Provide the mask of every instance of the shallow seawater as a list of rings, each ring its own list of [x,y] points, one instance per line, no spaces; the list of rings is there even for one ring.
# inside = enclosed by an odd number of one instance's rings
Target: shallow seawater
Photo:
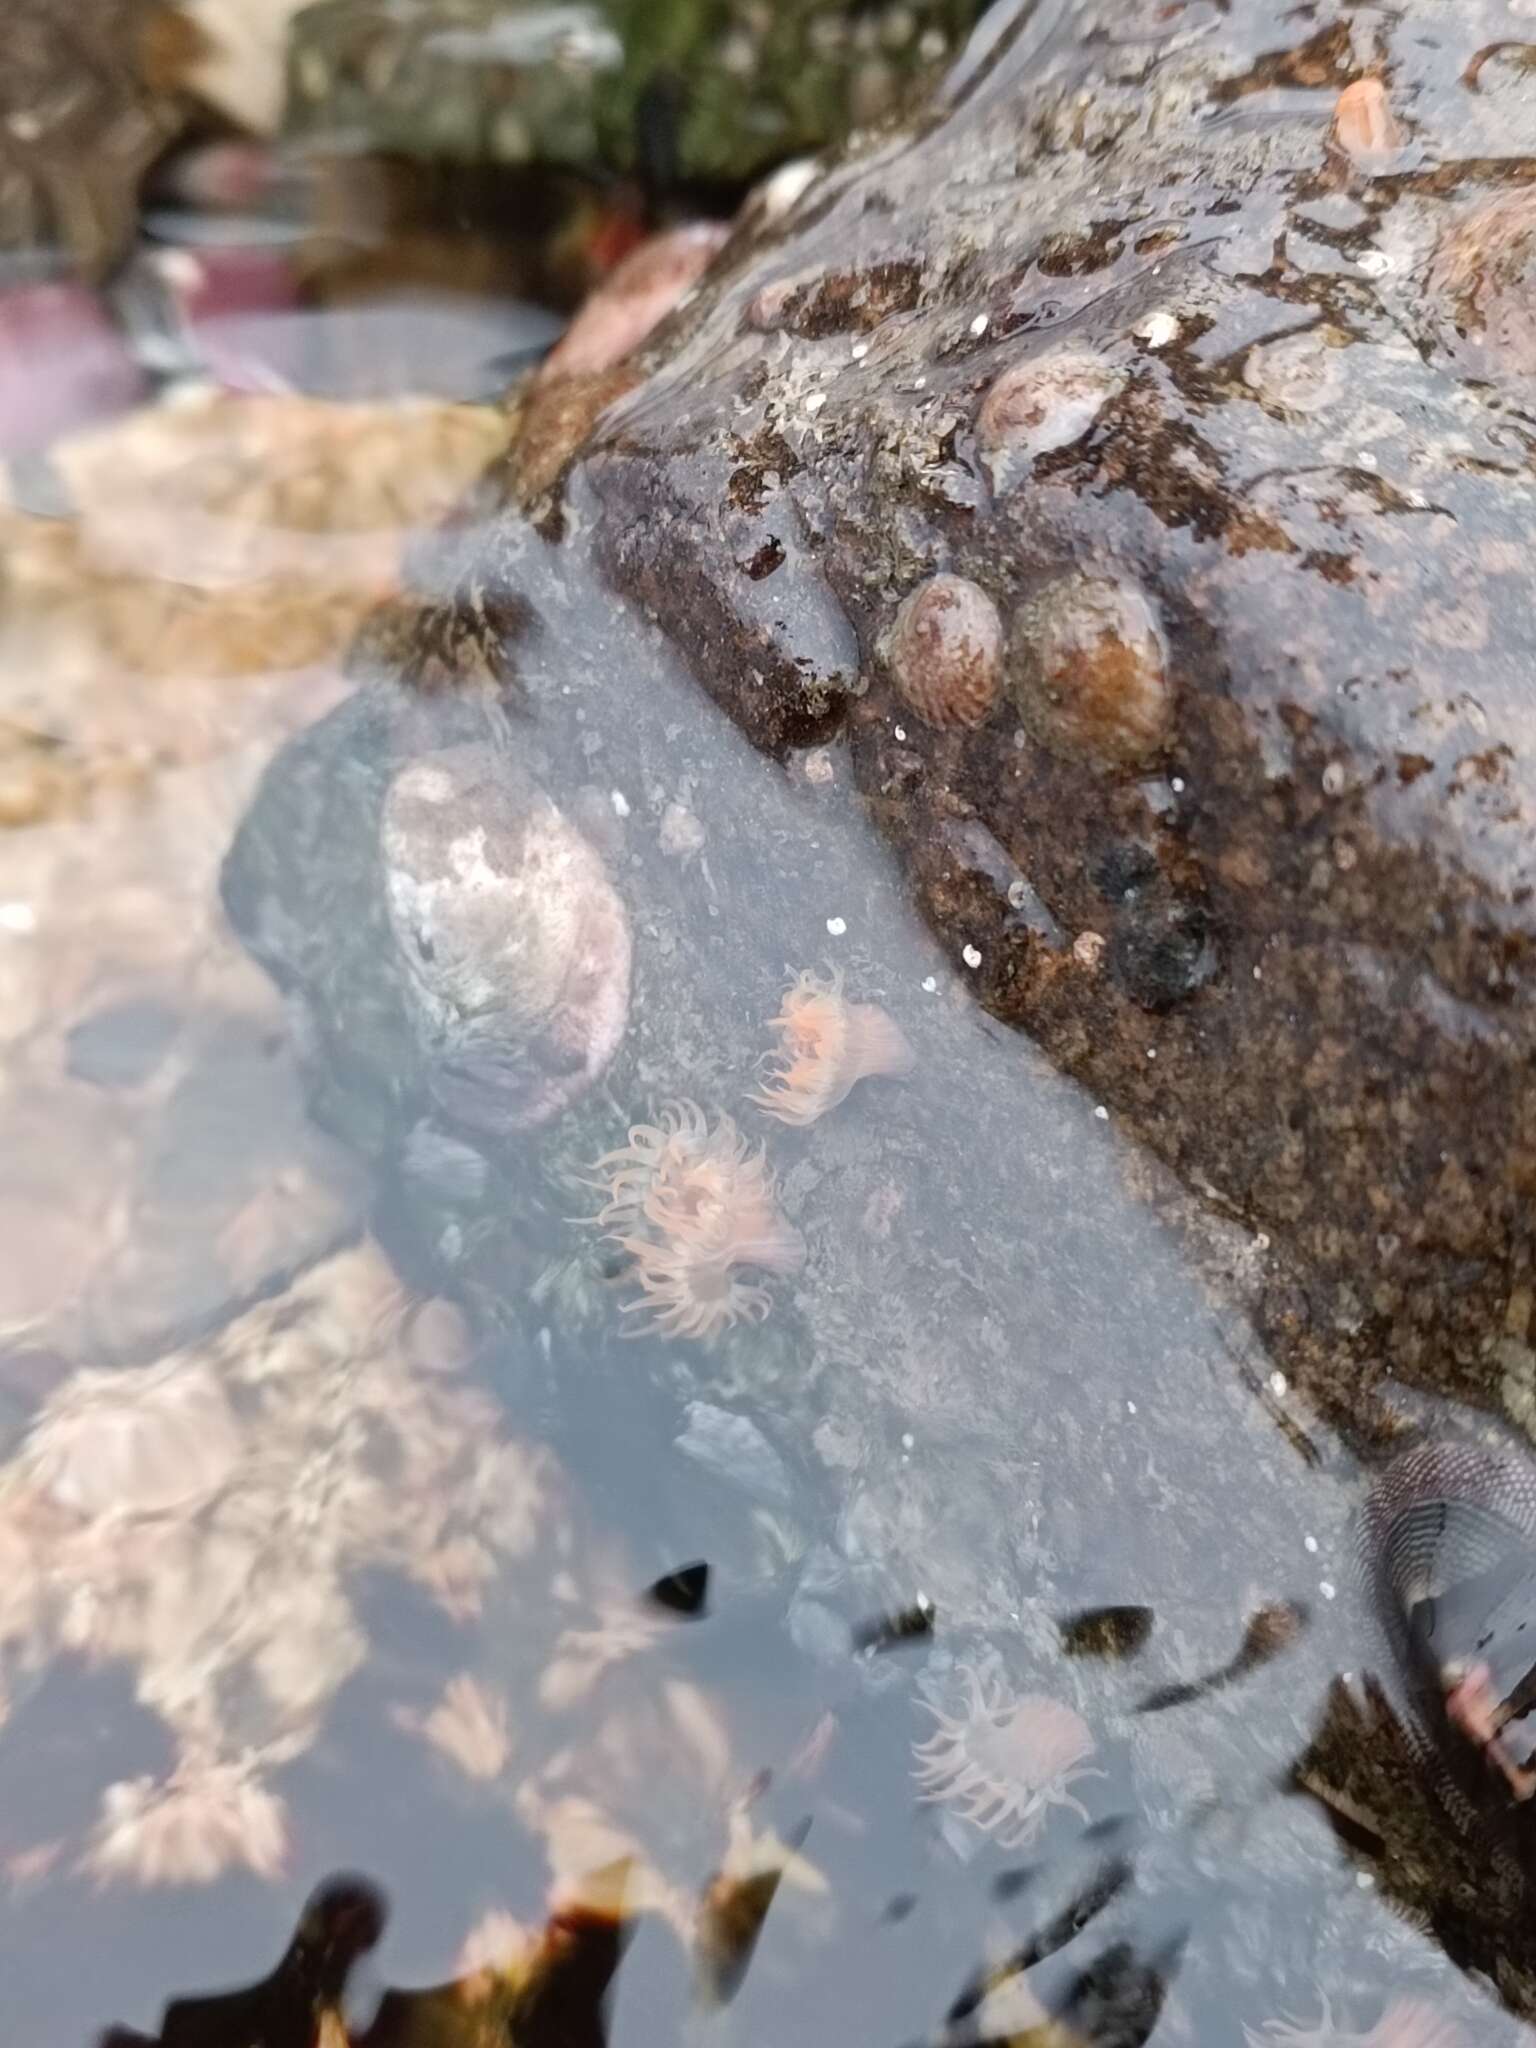
[[[428,525],[495,450],[496,420],[439,400],[357,405],[285,395],[148,410],[59,458],[76,516],[6,515],[21,604],[0,633],[7,823],[0,921],[0,1429],[0,1983],[10,2039],[83,2043],[112,2020],[152,2032],[168,1997],[251,1983],[273,1966],[315,1884],[354,1869],[388,1898],[388,1929],[349,1987],[360,2037],[383,1987],[441,1984],[522,1952],[573,1887],[620,1861],[635,1922],[609,2001],[615,2045],[971,2042],[1499,2041],[1513,2030],[1428,1931],[1409,1924],[1295,1779],[1336,1678],[1370,1655],[1350,1562],[1359,1473],[1290,1396],[1247,1321],[1268,1247],[1182,1195],[1098,1106],[989,1020],[909,908],[887,852],[857,820],[837,746],[767,763],[559,550],[528,536],[517,569],[538,623],[521,658],[528,710],[494,741],[597,846],[634,938],[625,1042],[580,1104],[539,1134],[438,1148],[357,1139],[395,1114],[365,1063],[330,1076],[326,1126],[307,1107],[308,1028],[239,946],[220,909],[219,866],[263,768],[286,739],[335,713],[338,774],[349,758],[341,654],[355,622],[397,583],[402,534]],[[761,1146],[804,1267],[766,1276],[767,1316],[707,1342],[658,1332],[597,1216],[596,1159],[683,1097]],[[751,1104],[785,988],[808,970],[888,1013],[912,1055],[798,1129]],[[645,1590],[697,1561],[710,1567],[704,1611],[686,1616]],[[366,881],[379,857],[371,842],[333,852]],[[1012,890],[1002,850],[968,847]]]

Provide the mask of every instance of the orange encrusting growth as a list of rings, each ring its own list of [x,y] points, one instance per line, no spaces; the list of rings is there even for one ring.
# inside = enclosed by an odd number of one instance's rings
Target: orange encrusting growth
[[[763,1087],[749,1094],[749,1100],[784,1123],[807,1126],[842,1101],[861,1078],[902,1075],[912,1070],[913,1054],[895,1021],[877,1005],[851,1003],[842,995],[841,977],[834,969],[826,979],[804,970],[789,987],[770,1026],[780,1038],[777,1052],[769,1056],[774,1065]]]
[[[667,1335],[707,1340],[744,1318],[761,1321],[772,1303],[766,1289],[740,1278],[740,1267],[787,1274],[804,1263],[804,1242],[777,1209],[773,1180],[761,1149],[748,1146],[729,1117],[722,1116],[712,1130],[696,1104],[681,1102],[665,1105],[656,1124],[632,1127],[626,1145],[603,1156],[595,1165],[608,1198],[595,1220],[632,1262],[642,1293],[625,1307],[650,1313],[653,1327]]]

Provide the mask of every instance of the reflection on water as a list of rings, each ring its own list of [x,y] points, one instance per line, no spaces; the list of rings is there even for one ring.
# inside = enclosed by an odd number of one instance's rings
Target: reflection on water
[[[1511,2039],[1531,1996],[1520,1862],[1503,1834],[1457,1836],[1423,1748],[1393,1746],[1400,1701],[1358,1683],[1385,1649],[1352,1567],[1362,1475],[1291,1410],[1245,1314],[1265,1278],[1265,1239],[1200,1211],[1081,1094],[985,1019],[854,812],[836,746],[766,762],[560,544],[520,531],[500,598],[518,663],[518,708],[342,677],[343,649],[382,598],[429,644],[432,593],[454,579],[466,538],[421,539],[510,436],[476,376],[529,335],[505,310],[211,319],[187,300],[176,317],[228,383],[304,387],[174,395],[48,445],[67,519],[5,509],[0,932],[0,1954],[15,2039],[230,2044],[668,2044],[712,2030],[739,2043],[1328,2044],[1434,2048]],[[644,264],[566,359],[601,375],[655,313]],[[1482,1584],[1464,1661],[1519,1650],[1525,1582]],[[956,819],[954,843],[1024,921],[1049,915],[978,825]],[[1510,1739],[1473,1663],[1451,1709],[1484,1761]]]

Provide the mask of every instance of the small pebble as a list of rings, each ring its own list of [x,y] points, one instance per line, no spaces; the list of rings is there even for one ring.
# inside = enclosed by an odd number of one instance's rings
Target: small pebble
[[[1095,1107],[1093,1114],[1097,1120],[1108,1121],[1109,1117],[1109,1113],[1107,1106],[1100,1104]]]
[[[1319,1547],[1318,1540],[1313,1536],[1309,1534],[1304,1537],[1303,1542],[1304,1549],[1310,1554],[1317,1554]]]
[[[1288,1390],[1288,1382],[1283,1372],[1276,1370],[1269,1377],[1268,1383],[1271,1391],[1277,1397],[1283,1397]]]
[[[1126,1402],[1126,1408],[1128,1413],[1134,1415],[1138,1412],[1137,1407],[1134,1401],[1128,1399]]]
[[[969,331],[973,337],[979,338],[986,333],[989,323],[989,316],[984,313],[978,315],[971,321]]]
[[[1150,315],[1138,325],[1134,332],[1152,348],[1159,349],[1167,345],[1177,336],[1179,329],[1177,320],[1172,314],[1162,311]]]
[[[845,934],[847,930],[846,921],[841,917],[833,917],[826,920],[826,929],[829,934],[835,937],[839,937]]]
[[[1322,1581],[1319,1585],[1319,1592],[1324,1599],[1331,1601],[1336,1597],[1336,1588],[1332,1582]]]
[[[903,1432],[901,1439],[901,1443],[903,1448],[909,1451],[914,1448],[915,1442],[915,1436],[910,1432]]]
[[[1176,776],[1170,779],[1170,787],[1175,794],[1181,794],[1185,792],[1186,784],[1182,778]]]
[[[827,400],[827,393],[820,391],[816,391],[808,395],[805,402],[805,411],[809,414],[814,416],[825,404]]]
[[[905,741],[908,736],[904,727],[898,725],[894,727],[894,737],[899,741]]]
[[[1392,267],[1392,258],[1381,250],[1370,250],[1358,259],[1357,268],[1368,277],[1378,278],[1386,274]]]
[[[1346,779],[1346,771],[1341,763],[1333,762],[1324,769],[1321,779],[1321,785],[1324,793],[1330,796],[1337,796],[1344,790]]]
[[[613,810],[616,816],[622,819],[629,817],[631,808],[627,799],[621,790],[615,789],[611,793],[611,802]]]
[[[975,946],[968,944],[962,948],[962,959],[968,967],[974,969],[980,967],[982,960],[982,954]]]
[[[935,976],[929,975],[924,978],[921,985],[924,991],[930,993],[936,992],[938,984]]]
[[[863,360],[869,352],[869,343],[862,340],[853,344],[850,352],[853,360]]]

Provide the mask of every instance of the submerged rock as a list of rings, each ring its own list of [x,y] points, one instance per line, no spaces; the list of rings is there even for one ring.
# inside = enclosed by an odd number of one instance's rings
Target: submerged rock
[[[566,479],[584,556],[650,617],[714,699],[770,751],[843,734],[868,808],[903,853],[916,899],[993,1014],[1026,1030],[1196,1187],[1270,1235],[1292,1264],[1268,1333],[1342,1410],[1377,1366],[1494,1399],[1493,1343],[1528,1339],[1536,1122],[1526,1072],[1536,1041],[1536,876],[1530,831],[1536,764],[1526,710],[1536,509],[1521,291],[1533,238],[1522,168],[1536,150],[1529,106],[1476,85],[1510,31],[1497,4],[1277,23],[1259,1],[1127,11],[1085,4],[997,9],[924,127],[844,161],[735,261],[727,250],[648,379],[599,419]],[[981,719],[984,691],[930,721],[889,636],[917,589],[961,588],[1006,624],[1005,670],[1018,721]],[[1044,911],[1027,920],[954,849],[983,830]],[[1109,918],[1096,878],[1127,843],[1150,863],[1138,897]],[[1391,79],[1391,168],[1361,129],[1373,78]]]

